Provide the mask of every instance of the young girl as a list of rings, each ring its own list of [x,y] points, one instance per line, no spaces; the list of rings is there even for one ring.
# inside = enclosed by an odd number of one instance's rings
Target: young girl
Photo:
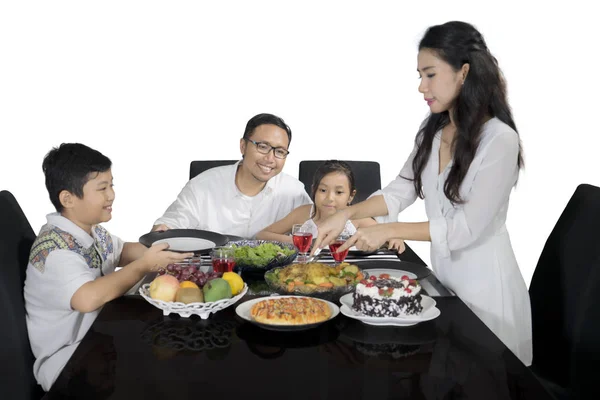
[[[275,240],[290,243],[294,243],[290,234],[294,224],[301,224],[313,234],[313,239],[317,237],[317,224],[325,218],[334,214],[339,210],[343,210],[350,205],[356,193],[354,174],[348,164],[342,161],[332,160],[324,162],[317,170],[313,179],[311,194],[311,198],[314,204],[303,205],[295,209],[284,218],[272,224],[261,231],[256,235],[256,239],[269,240]],[[370,226],[377,223],[371,218],[365,218],[351,221],[346,221],[343,230],[345,234],[352,235],[356,232],[357,228]]]
[[[322,247],[335,239],[347,219],[389,215],[395,217],[419,197],[424,199],[428,221],[416,223],[387,223],[361,229],[337,251],[354,245],[361,250],[369,250],[392,238],[431,242],[431,262],[436,275],[445,286],[455,292],[488,327],[528,366],[532,360],[531,312],[528,291],[516,261],[505,224],[510,194],[523,164],[519,137],[507,100],[505,83],[496,60],[490,52],[482,36],[472,25],[462,22],[450,22],[428,28],[419,45],[418,70],[421,81],[419,89],[432,112],[422,124],[415,141],[415,147],[396,179],[376,195],[361,203],[348,208],[319,223],[319,237],[313,247]]]

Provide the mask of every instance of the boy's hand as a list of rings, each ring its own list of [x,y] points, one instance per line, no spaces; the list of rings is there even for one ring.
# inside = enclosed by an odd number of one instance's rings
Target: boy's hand
[[[193,256],[193,253],[179,253],[170,251],[166,251],[169,247],[169,243],[161,243],[152,246],[146,251],[142,259],[147,267],[147,272],[156,271],[160,268],[165,268],[169,264],[180,262]]]
[[[157,231],[166,231],[170,229],[167,225],[163,224],[159,224],[161,225],[154,225],[152,229],[152,232]]]

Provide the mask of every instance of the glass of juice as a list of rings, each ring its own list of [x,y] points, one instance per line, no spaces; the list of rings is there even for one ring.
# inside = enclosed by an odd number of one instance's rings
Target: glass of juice
[[[230,247],[215,247],[211,253],[211,259],[212,263],[213,271],[218,272],[232,272],[235,265],[234,248]]]
[[[300,256],[298,261],[305,263],[308,257],[308,253],[310,249],[312,242],[313,235],[308,229],[301,224],[294,224],[292,230],[292,234],[294,246],[297,248]]]
[[[348,253],[349,249],[347,249],[341,252],[337,252],[337,249],[345,243],[349,237],[348,235],[340,235],[331,243],[329,245],[330,252],[336,263],[336,265],[344,261]]]

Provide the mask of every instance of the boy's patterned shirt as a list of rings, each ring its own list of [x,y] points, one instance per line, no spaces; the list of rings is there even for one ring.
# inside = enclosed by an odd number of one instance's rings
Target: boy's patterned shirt
[[[45,271],[45,262],[51,252],[55,250],[69,250],[81,255],[83,257],[90,268],[101,268],[103,263],[114,250],[112,238],[106,229],[99,225],[93,227],[94,234],[94,244],[87,249],[71,234],[55,226],[50,226],[39,234],[34,243],[30,253],[29,262],[38,270],[42,273]]]

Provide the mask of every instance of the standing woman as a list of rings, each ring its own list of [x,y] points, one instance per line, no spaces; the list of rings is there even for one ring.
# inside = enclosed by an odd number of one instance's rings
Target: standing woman
[[[346,220],[388,215],[393,218],[420,197],[424,199],[428,221],[419,223],[387,223],[361,228],[339,251],[354,245],[363,250],[374,250],[385,242],[400,243],[404,240],[431,241],[431,262],[436,275],[445,286],[455,292],[503,342],[527,365],[531,364],[532,354],[531,313],[528,291],[516,261],[505,224],[510,194],[523,164],[520,141],[507,100],[505,83],[496,60],[489,51],[482,36],[472,25],[462,22],[449,22],[428,28],[419,45],[418,70],[421,81],[419,89],[432,112],[421,125],[415,140],[415,147],[396,179],[365,201],[342,210],[318,224],[319,235],[314,248],[321,247],[332,241],[343,228]]]

